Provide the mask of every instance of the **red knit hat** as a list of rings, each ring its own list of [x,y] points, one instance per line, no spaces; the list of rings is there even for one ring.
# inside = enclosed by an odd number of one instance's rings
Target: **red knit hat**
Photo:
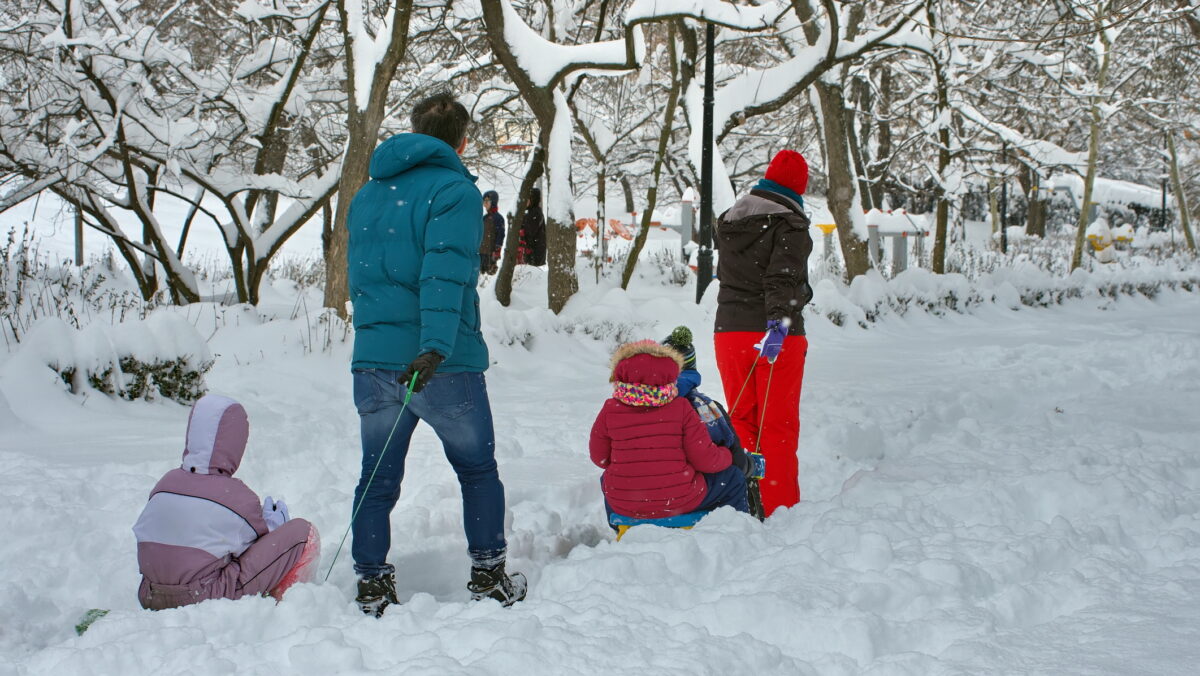
[[[643,340],[620,346],[615,352],[610,363],[612,370],[610,381],[621,382],[659,386],[675,383],[679,375],[683,359],[675,349],[662,345],[652,340]]]
[[[808,181],[809,171],[805,158],[798,152],[791,150],[781,150],[773,158],[765,174],[766,179],[784,186],[801,195],[805,193]]]

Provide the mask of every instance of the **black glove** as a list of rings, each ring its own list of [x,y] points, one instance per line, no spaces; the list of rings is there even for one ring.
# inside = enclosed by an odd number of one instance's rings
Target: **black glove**
[[[420,392],[426,385],[445,358],[436,352],[430,351],[422,354],[415,358],[400,377],[400,382],[406,386],[413,382],[413,374],[417,374],[416,381],[412,385],[411,389],[413,393]]]

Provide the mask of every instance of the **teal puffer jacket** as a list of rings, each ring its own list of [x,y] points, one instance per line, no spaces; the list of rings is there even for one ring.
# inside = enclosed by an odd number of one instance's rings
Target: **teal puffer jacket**
[[[476,290],[480,261],[478,250],[482,236],[482,199],[472,177],[448,143],[424,134],[398,134],[381,143],[372,155],[369,180],[355,196],[348,211],[348,270],[355,336],[352,367],[403,370],[417,355],[432,350],[446,357],[438,372],[483,372],[488,366],[488,351],[480,330],[479,301]]]

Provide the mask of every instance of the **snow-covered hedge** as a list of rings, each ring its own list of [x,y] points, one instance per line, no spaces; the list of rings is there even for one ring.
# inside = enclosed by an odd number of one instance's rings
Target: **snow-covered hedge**
[[[1200,269],[1151,266],[1117,269],[1104,269],[1091,272],[1080,269],[1066,277],[1055,276],[1031,264],[985,272],[974,281],[961,274],[936,275],[924,269],[910,269],[888,281],[874,271],[855,279],[848,287],[826,278],[816,282],[814,299],[805,311],[824,316],[836,325],[856,324],[864,328],[886,315],[903,315],[914,310],[940,315],[950,312],[964,313],[984,304],[994,304],[1013,309],[1024,307],[1050,307],[1074,299],[1108,300],[1124,296],[1153,298],[1164,291],[1181,291],[1192,292],[1200,290]]]
[[[165,310],[151,314],[144,320],[128,320],[112,326],[94,322],[77,331],[56,317],[40,320],[27,334],[15,359],[32,359],[56,372],[71,392],[77,394],[91,390],[128,400],[165,398],[189,405],[206,392],[204,375],[212,366],[213,358],[204,339],[188,321],[173,312]]]

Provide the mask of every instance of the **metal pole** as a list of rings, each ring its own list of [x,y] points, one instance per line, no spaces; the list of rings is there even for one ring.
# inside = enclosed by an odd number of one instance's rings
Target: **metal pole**
[[[705,82],[704,88],[702,144],[700,236],[698,258],[696,303],[700,303],[706,289],[712,279],[712,240],[713,210],[712,206],[713,174],[713,117],[714,95],[714,62],[715,26],[709,22],[706,26]]]
[[[893,241],[893,251],[892,255],[893,263],[893,277],[906,270],[907,266],[907,233],[897,233],[892,235]]]
[[[1008,181],[1007,172],[1007,146],[1005,142],[1002,146],[1002,161],[1005,165],[1001,178],[1000,215],[1000,240],[1002,253],[1007,254],[1007,194]]]

